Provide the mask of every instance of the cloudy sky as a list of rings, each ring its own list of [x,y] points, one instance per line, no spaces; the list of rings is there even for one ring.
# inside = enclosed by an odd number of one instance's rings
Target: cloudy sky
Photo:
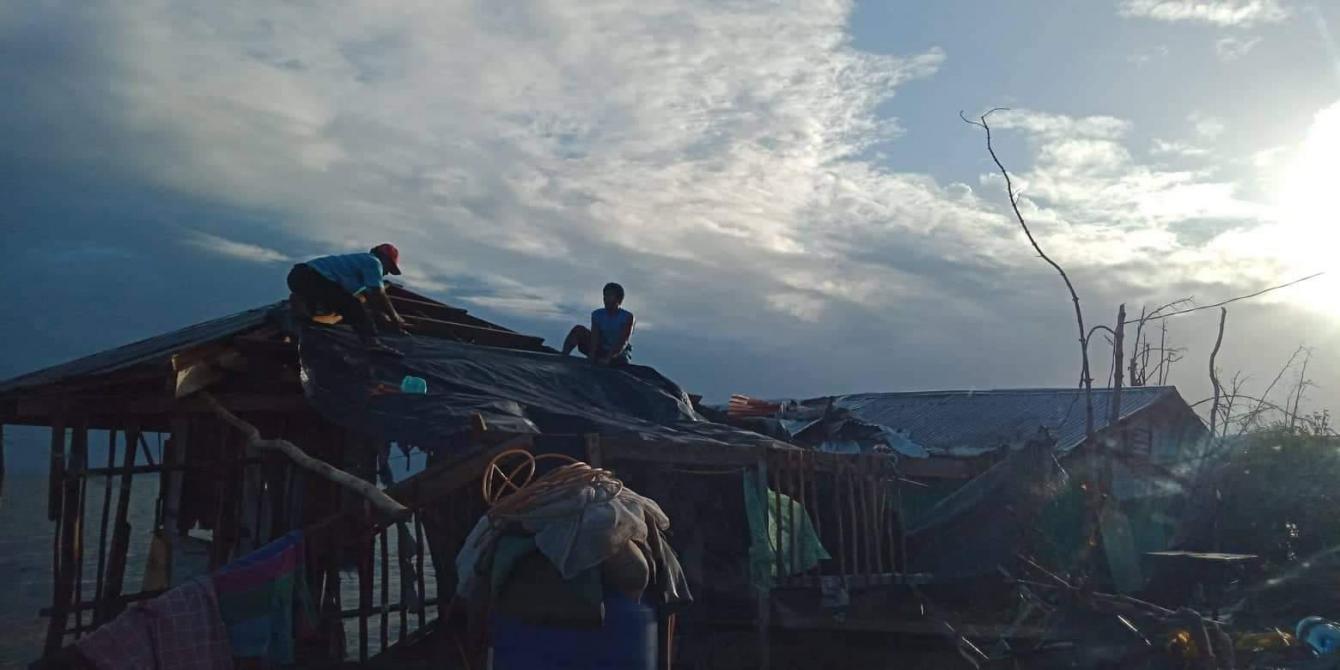
[[[0,6],[0,190],[0,234],[9,276],[0,298],[0,377],[10,375],[284,297],[283,277],[293,261],[395,241],[411,287],[555,342],[598,303],[603,282],[621,280],[640,322],[635,357],[713,399],[735,392],[805,396],[848,391],[1072,385],[1077,375],[1074,318],[1063,285],[1023,239],[978,130],[958,118],[992,109],[997,149],[1021,188],[1020,206],[1045,250],[1071,272],[1090,322],[1112,322],[1119,302],[1131,312],[1190,295],[1203,304],[1324,270],[1331,275],[1230,308],[1221,366],[1259,392],[1299,344],[1312,346],[1313,408],[1340,405],[1340,371],[1336,206],[1340,199],[1340,3],[1281,0],[1174,0],[847,2],[839,0],[290,2],[50,1]],[[1191,401],[1207,396],[1206,367],[1217,315],[1207,312],[1169,320],[1169,345],[1187,348],[1172,377]]]

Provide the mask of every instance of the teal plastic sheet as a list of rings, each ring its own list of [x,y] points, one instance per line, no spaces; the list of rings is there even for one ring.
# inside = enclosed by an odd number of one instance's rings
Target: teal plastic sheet
[[[790,497],[769,489],[766,506],[761,503],[755,472],[746,471],[743,476],[744,499],[751,540],[749,551],[751,582],[758,590],[770,590],[776,577],[800,573],[815,567],[820,561],[832,558],[823,546],[804,507]],[[797,546],[793,556],[791,540],[793,532],[796,536]],[[778,528],[780,524],[781,538],[780,561],[778,554]],[[776,518],[780,500],[780,519]],[[794,517],[796,528],[791,527]]]

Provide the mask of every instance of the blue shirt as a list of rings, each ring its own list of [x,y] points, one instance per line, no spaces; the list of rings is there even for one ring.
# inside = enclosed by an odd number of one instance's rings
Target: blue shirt
[[[597,333],[597,340],[599,348],[601,354],[612,352],[633,319],[633,314],[621,308],[611,312],[603,307],[594,311],[591,316],[593,325]]]
[[[336,283],[349,292],[355,295],[369,289],[375,290],[382,287],[384,273],[381,261],[372,253],[355,253],[349,254],[327,256],[308,261],[307,265],[328,279]]]

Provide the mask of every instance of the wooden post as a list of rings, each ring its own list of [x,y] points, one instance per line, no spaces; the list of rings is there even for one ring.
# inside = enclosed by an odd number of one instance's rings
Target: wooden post
[[[387,530],[384,526],[380,532],[379,537],[381,570],[380,571],[380,599],[381,603],[379,634],[380,642],[379,653],[384,652],[389,645],[389,629],[390,625],[389,614],[390,605],[389,594],[389,567],[390,563],[389,556],[389,535]]]
[[[87,415],[81,415],[71,436],[71,466],[67,476],[74,475],[76,487],[76,522],[77,530],[74,547],[74,577],[73,602],[74,626],[72,630],[77,638],[83,628],[83,569],[85,552],[86,498],[88,459],[88,440]]]
[[[765,529],[770,523],[775,525],[773,552],[773,561],[775,568],[775,579],[780,579],[785,573],[782,561],[784,553],[782,531],[782,498],[781,494],[783,474],[778,467],[770,467],[769,471],[776,493],[773,503],[772,519],[768,522],[768,496],[764,497],[765,517]]]
[[[1121,410],[1122,370],[1124,351],[1125,304],[1121,304],[1118,311],[1117,322],[1114,334],[1113,359],[1113,386],[1109,409],[1108,428],[1114,428],[1120,419]],[[1135,361],[1136,356],[1132,355],[1132,365]]]
[[[415,539],[417,551],[416,560],[416,576],[418,583],[418,590],[419,596],[417,612],[418,627],[422,628],[426,623],[426,601],[428,597],[426,590],[425,564],[424,559],[426,547],[423,536],[423,526],[421,517],[422,511],[417,511],[414,516]]]
[[[358,621],[358,629],[359,663],[367,663],[369,656],[369,641],[368,620],[370,616],[373,591],[372,587],[373,573],[372,561],[373,549],[373,535],[364,540],[361,540],[358,545],[359,558],[358,569],[359,608]]]
[[[759,666],[760,670],[768,670],[770,666],[770,623],[771,615],[770,588],[759,588],[757,592],[757,624]],[[759,449],[756,468],[756,484],[764,523],[763,530],[766,537],[768,506],[768,478],[767,447]]]
[[[134,466],[139,442],[143,439],[136,419],[128,419],[125,429],[125,440],[126,448],[124,452],[120,477],[116,517],[114,522],[109,564],[102,591],[99,595],[98,607],[95,611],[95,624],[104,623],[114,617],[118,609],[118,600],[122,594],[123,582],[127,558],[131,528],[128,522],[128,513],[131,500],[133,477],[131,471]]]
[[[174,583],[174,567],[182,549],[180,509],[183,479],[183,471],[178,467],[185,463],[191,430],[190,419],[185,415],[180,415],[171,419],[171,436],[165,446],[162,465],[173,467],[164,471],[161,479],[162,493],[162,522],[164,534],[168,544],[168,553],[166,582],[169,586]]]
[[[112,499],[112,480],[115,463],[117,436],[117,428],[108,429],[108,440],[106,473],[104,479],[104,492],[100,519],[97,567],[94,595],[94,613],[93,622],[97,624],[97,610],[101,605],[101,599],[104,589],[104,584],[107,556],[108,524]],[[127,447],[135,446],[127,443]]]
[[[65,463],[66,435],[65,431],[66,407],[63,397],[58,406],[56,414],[52,418],[50,444],[48,490],[48,517],[50,521],[58,521],[61,517],[61,498],[63,491]]]
[[[603,454],[600,442],[600,434],[590,433],[584,436],[587,462],[592,468],[603,468]]]
[[[3,500],[4,483],[6,474],[5,457],[4,424],[0,422],[0,500]]]
[[[61,648],[68,621],[68,616],[74,595],[77,566],[78,544],[82,535],[79,499],[79,474],[83,467],[81,456],[86,454],[86,430],[82,416],[76,422],[70,450],[69,469],[73,476],[64,476],[60,483],[61,525],[57,539],[58,543],[56,569],[53,574],[53,604],[44,647],[46,656],[52,655]],[[64,453],[59,458],[62,474],[66,470]],[[59,432],[63,443],[63,427]],[[53,438],[53,449],[57,439]]]

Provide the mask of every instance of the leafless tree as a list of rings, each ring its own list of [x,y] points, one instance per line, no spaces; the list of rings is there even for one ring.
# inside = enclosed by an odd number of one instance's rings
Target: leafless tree
[[[987,150],[1005,181],[1007,193],[1015,217],[1029,242],[1037,254],[1058,273],[1063,281],[1072,301],[1076,320],[1081,357],[1080,385],[1085,391],[1086,413],[1086,435],[1090,437],[1094,434],[1094,424],[1092,394],[1092,381],[1088,353],[1088,344],[1090,332],[1085,329],[1082,306],[1078,295],[1071,280],[1063,268],[1045,253],[1030,229],[1018,206],[1018,199],[1011,176],[995,152],[988,117],[998,111],[1005,111],[1007,108],[994,108],[981,115],[977,121],[969,120],[961,110],[959,116],[966,123],[981,127],[985,133]]]

